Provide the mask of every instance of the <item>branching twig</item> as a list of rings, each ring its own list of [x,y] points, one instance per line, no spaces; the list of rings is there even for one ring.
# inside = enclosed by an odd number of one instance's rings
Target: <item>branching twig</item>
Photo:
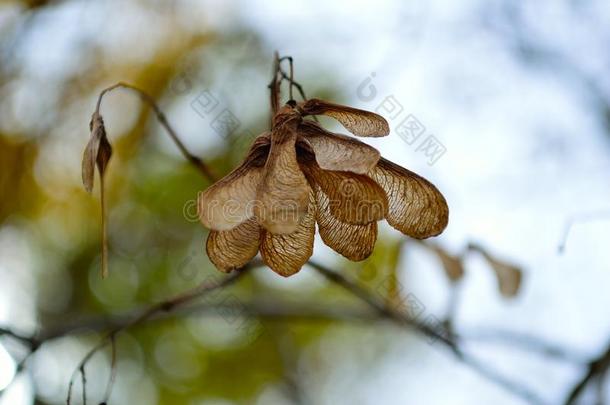
[[[382,317],[392,321],[400,326],[412,328],[430,338],[447,346],[457,359],[471,368],[485,378],[512,393],[519,396],[531,403],[540,404],[544,403],[535,392],[524,386],[508,379],[493,369],[485,365],[480,361],[464,352],[461,348],[459,342],[459,336],[453,334],[449,335],[447,330],[435,328],[410,317],[406,314],[390,306],[381,304],[374,296],[354,282],[340,274],[318,263],[310,261],[309,264],[331,281],[339,285],[374,308]]]
[[[289,100],[294,100],[293,95],[293,89],[292,91],[294,80],[294,71],[293,58],[290,56],[286,56],[279,59],[280,64],[279,68],[281,73],[283,77],[288,79],[289,81]],[[286,77],[286,75],[282,69],[281,68],[281,62],[285,60],[288,60],[290,72],[288,77]]]
[[[10,337],[27,345],[31,349],[29,350],[34,350],[39,345],[39,341],[36,338],[24,335],[25,334],[18,333],[10,329],[6,328],[0,328],[0,336],[6,336]]]
[[[302,85],[294,79],[293,61],[292,57],[284,57],[279,60],[280,62],[285,59],[288,59],[290,63],[290,73],[288,74],[284,71],[280,63],[278,64],[277,71],[283,80],[287,80],[289,83],[289,94],[290,100],[293,100],[292,88],[295,87],[304,101],[308,100]],[[311,117],[317,122],[319,122],[318,116],[314,115]],[[281,85],[281,79],[280,82]]]
[[[417,330],[419,326],[408,319],[406,314],[385,306],[369,292],[343,276],[329,269],[324,268],[335,283],[342,286],[362,298],[368,305],[361,309],[348,306],[330,308],[322,303],[304,303],[297,305],[290,302],[270,302],[260,301],[246,302],[238,306],[223,303],[217,304],[208,302],[201,304],[180,306],[169,312],[162,311],[148,318],[147,322],[162,321],[170,317],[188,316],[192,314],[210,314],[217,317],[219,313],[235,313],[246,308],[244,316],[261,318],[271,321],[313,322],[326,321],[356,322],[366,325],[375,322],[391,320],[401,327],[408,327]],[[38,338],[44,342],[84,331],[120,330],[128,328],[133,320],[148,310],[142,309],[129,314],[111,319],[103,318],[82,321],[76,324],[65,326]],[[565,353],[561,355],[552,344],[530,336],[521,340],[517,338],[518,334],[507,331],[495,331],[494,333],[473,335],[473,341],[490,339],[520,344],[529,349],[546,354],[549,347],[559,360],[576,360],[576,356],[572,356]],[[479,361],[459,351],[461,355],[458,359],[476,370],[496,382],[521,395],[531,395],[528,391],[501,376],[494,370],[489,369]],[[452,336],[442,329],[434,335],[447,333],[451,344],[457,347],[471,341],[470,336]],[[378,316],[383,309],[383,316]]]
[[[279,72],[282,78],[288,81],[290,85],[290,88],[295,87],[304,101],[308,99],[302,86],[299,82],[296,81],[292,78],[280,67]],[[291,100],[292,98],[292,94],[290,94]]]
[[[272,73],[272,79],[268,86],[270,90],[271,118],[273,118],[279,107],[281,94],[280,87],[283,80],[287,80],[289,84],[289,99],[293,101],[293,87],[295,87],[304,101],[308,100],[302,85],[294,79],[293,59],[289,56],[279,57],[279,55],[276,51],[274,54],[274,61]],[[290,68],[290,72],[286,73],[282,67],[281,62],[288,59]],[[319,122],[318,118],[314,114],[313,119],[317,122]]]
[[[457,353],[459,350],[456,344],[445,336],[443,332],[409,317],[400,311],[392,307],[382,303],[366,290],[337,272],[317,262],[310,261],[307,263],[332,282],[339,285],[365,302],[381,315],[386,318],[406,326],[412,327],[423,334],[428,338],[441,341],[451,349]]]
[[[71,401],[71,393],[75,378],[80,372],[84,379],[84,367],[93,356],[100,350],[115,339],[118,334],[134,326],[142,323],[159,313],[168,312],[174,309],[192,301],[216,289],[222,288],[234,282],[245,273],[246,269],[252,266],[248,266],[240,271],[236,271],[219,282],[205,282],[194,288],[173,298],[162,301],[145,310],[128,323],[115,328],[104,336],[97,345],[90,350],[81,361],[73,374],[69,384],[66,404],[70,405]]]

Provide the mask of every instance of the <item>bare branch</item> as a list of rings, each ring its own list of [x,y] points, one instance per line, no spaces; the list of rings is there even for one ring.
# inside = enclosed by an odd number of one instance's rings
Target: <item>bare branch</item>
[[[73,374],[69,384],[66,404],[70,405],[71,401],[71,393],[75,378],[80,372],[84,380],[84,367],[93,356],[110,342],[113,342],[119,333],[146,321],[158,313],[169,312],[198,298],[211,291],[228,286],[238,280],[251,266],[247,266],[241,270],[233,273],[219,282],[205,282],[194,288],[186,292],[169,299],[160,302],[143,311],[132,320],[125,324],[117,327],[106,334],[85,356],[81,361]],[[83,390],[85,389],[83,384]]]
[[[382,303],[366,290],[337,272],[332,270],[325,266],[316,262],[310,261],[307,263],[314,268],[330,281],[339,285],[368,304],[381,315],[404,326],[412,327],[426,336],[435,340],[439,340],[449,347],[452,351],[459,352],[457,345],[443,334],[444,331],[440,331],[430,326],[410,318],[405,314],[390,306]]]
[[[348,279],[332,270],[323,268],[332,278],[332,282],[345,288],[362,299],[368,306],[361,308],[355,308],[350,306],[330,307],[321,302],[296,304],[291,302],[263,301],[246,302],[238,307],[223,303],[206,303],[176,307],[170,312],[160,311],[146,319],[146,323],[161,321],[171,318],[199,314],[209,314],[217,317],[221,313],[233,313],[246,308],[244,315],[262,318],[270,321],[291,322],[321,322],[333,321],[362,323],[367,326],[371,322],[391,321],[401,328],[409,328],[421,332],[419,324],[415,323],[403,313],[377,300],[372,294]],[[446,328],[441,328],[429,334],[433,336],[442,335],[449,336],[448,343],[441,342],[452,347],[451,351],[458,354],[456,358],[483,375],[488,379],[529,400],[534,398],[532,402],[542,402],[526,388],[506,379],[494,370],[490,369],[480,361],[464,353],[460,346],[473,341],[497,341],[520,345],[526,349],[546,355],[550,355],[562,361],[578,361],[578,356],[574,355],[538,338],[507,331],[496,331],[464,336],[450,335]],[[39,338],[43,342],[83,332],[127,329],[135,319],[148,309],[141,309],[120,317],[90,319],[49,332]]]
[[[540,404],[544,403],[538,395],[525,386],[509,380],[495,370],[485,365],[480,361],[464,352],[459,345],[459,336],[454,334],[449,335],[448,331],[443,328],[439,329],[427,325],[388,305],[381,304],[370,293],[342,275],[318,263],[310,261],[309,264],[331,281],[339,285],[374,308],[381,316],[403,327],[412,328],[428,337],[445,345],[453,353],[457,360],[467,365],[487,380],[532,403]]]

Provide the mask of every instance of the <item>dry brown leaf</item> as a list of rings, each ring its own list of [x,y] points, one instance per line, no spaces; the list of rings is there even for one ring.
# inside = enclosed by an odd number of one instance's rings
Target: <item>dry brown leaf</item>
[[[257,190],[254,212],[260,224],[268,231],[275,234],[291,234],[298,228],[302,218],[307,212],[311,190],[307,181],[297,162],[296,149],[297,133],[291,128],[282,126],[273,130],[271,137],[271,147],[264,170],[264,173]]]
[[[224,272],[230,272],[246,265],[258,253],[259,247],[261,229],[256,220],[252,218],[228,231],[210,231],[206,244],[206,250],[210,259],[218,269]]]
[[[521,286],[521,281],[523,274],[520,267],[499,259],[494,256],[486,249],[476,243],[472,243],[468,246],[468,250],[472,250],[480,253],[493,270],[498,282],[498,289],[503,296],[509,298],[516,296]]]
[[[505,262],[495,260],[492,257],[489,262],[495,272],[498,279],[499,290],[502,295],[509,298],[516,296],[520,288],[522,277],[522,273],[519,267],[510,264]]]
[[[381,157],[378,164],[369,174],[386,192],[389,203],[389,209],[386,218],[389,224],[406,235],[419,239],[423,239],[440,234],[445,228],[448,222],[449,211],[445,198],[432,183],[412,172]]]
[[[520,288],[522,280],[522,272],[521,268],[515,265],[499,259],[494,256],[481,246],[473,243],[469,245],[469,249],[479,252],[489,264],[492,269],[493,269],[497,279],[499,292],[505,297],[510,298],[516,296]]]
[[[309,143],[315,154],[315,158],[318,164],[321,168],[326,170],[349,171],[360,174],[365,174],[376,165],[380,157],[380,153],[374,148],[353,138],[339,134],[335,134],[325,130],[316,123],[311,121],[305,121],[298,127],[298,131],[305,141]]]
[[[389,135],[389,126],[387,122],[384,118],[377,114],[367,111],[332,103],[317,99],[310,99],[303,103],[298,108],[306,115],[325,115],[336,119],[349,131],[354,135],[366,137],[379,137]]]
[[[295,232],[291,234],[274,234],[263,229],[261,237],[260,251],[263,261],[274,271],[282,276],[287,277],[297,273],[312,255],[315,231],[315,201],[312,191],[308,196],[308,210],[301,220]]]
[[[270,140],[268,134],[262,134],[254,142],[242,164],[222,179],[201,193],[198,198],[198,211],[200,220],[207,228],[218,231],[224,231],[229,230],[253,217],[258,186],[261,181],[264,172],[263,168],[269,148]]]
[[[317,220],[320,235],[325,244],[348,259],[354,261],[360,261],[369,257],[373,251],[377,237],[377,222],[361,225],[344,223],[335,218],[330,211],[330,199],[317,186],[316,193],[316,222]]]
[[[464,270],[462,257],[453,255],[445,250],[439,246],[429,244],[425,244],[425,246],[432,250],[440,259],[444,269],[447,276],[451,282],[457,282],[462,278],[464,274]]]
[[[91,192],[93,188],[95,167],[97,167],[101,178],[104,174],[109,160],[112,154],[112,148],[107,138],[103,118],[96,111],[92,116],[90,123],[91,136],[83,154],[82,167],[82,181],[87,192]]]

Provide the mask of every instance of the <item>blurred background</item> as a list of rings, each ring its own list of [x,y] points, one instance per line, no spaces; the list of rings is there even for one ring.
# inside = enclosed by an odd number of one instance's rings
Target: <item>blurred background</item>
[[[0,405],[64,404],[71,373],[114,319],[190,288],[209,277],[222,278],[204,254],[206,231],[194,217],[194,198],[210,184],[186,161],[159,125],[149,107],[131,92],[119,89],[105,96],[101,110],[114,153],[106,176],[110,243],[110,278],[100,280],[100,218],[98,178],[92,196],[83,191],[80,160],[89,136],[88,124],[100,90],[122,80],[138,86],[155,98],[188,148],[222,176],[239,163],[251,139],[268,128],[268,92],[273,50],[294,57],[295,75],[308,95],[381,113],[394,131],[389,137],[369,141],[387,158],[431,180],[445,194],[451,211],[447,231],[427,244],[414,243],[384,224],[373,256],[360,264],[347,262],[316,239],[314,259],[357,281],[380,299],[415,303],[418,316],[451,324],[472,354],[503,375],[535,392],[547,404],[563,403],[574,385],[587,373],[587,362],[602,355],[610,341],[609,246],[610,202],[610,6],[605,1],[311,1],[8,1],[0,1],[0,326],[24,335],[62,331],[66,333],[46,342],[18,369],[27,352],[25,345],[7,334],[0,335]],[[116,381],[109,404],[518,404],[530,401],[469,368],[441,345],[372,316],[366,305],[307,266],[289,280],[258,267],[235,284],[202,301],[204,306],[127,330],[117,341]],[[87,365],[89,403],[101,402],[111,365],[110,351],[102,350]],[[579,395],[580,404],[610,401],[610,380],[603,372]],[[246,308],[286,310],[289,316],[257,316]],[[566,359],[536,345],[541,340],[572,354]],[[221,113],[232,117],[230,129],[215,122]],[[73,403],[81,403],[79,379]],[[569,224],[573,224],[564,247],[560,250]]]

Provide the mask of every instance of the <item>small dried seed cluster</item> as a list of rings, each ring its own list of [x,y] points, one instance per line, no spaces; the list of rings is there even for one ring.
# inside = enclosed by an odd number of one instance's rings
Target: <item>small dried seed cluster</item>
[[[242,164],[232,172],[200,194],[198,202],[199,215],[203,224],[211,230],[206,245],[207,254],[220,271],[229,272],[244,266],[260,251],[263,261],[278,274],[289,276],[299,271],[312,254],[316,222],[323,242],[350,260],[358,261],[366,258],[372,253],[377,236],[377,222],[385,218],[392,227],[413,238],[422,239],[440,234],[448,223],[448,207],[444,197],[435,186],[420,176],[381,157],[376,149],[351,137],[329,132],[306,116],[325,115],[335,118],[352,134],[364,137],[379,137],[389,134],[388,122],[377,114],[315,99],[298,104],[290,102],[278,110],[274,117],[271,131],[257,137]]]

